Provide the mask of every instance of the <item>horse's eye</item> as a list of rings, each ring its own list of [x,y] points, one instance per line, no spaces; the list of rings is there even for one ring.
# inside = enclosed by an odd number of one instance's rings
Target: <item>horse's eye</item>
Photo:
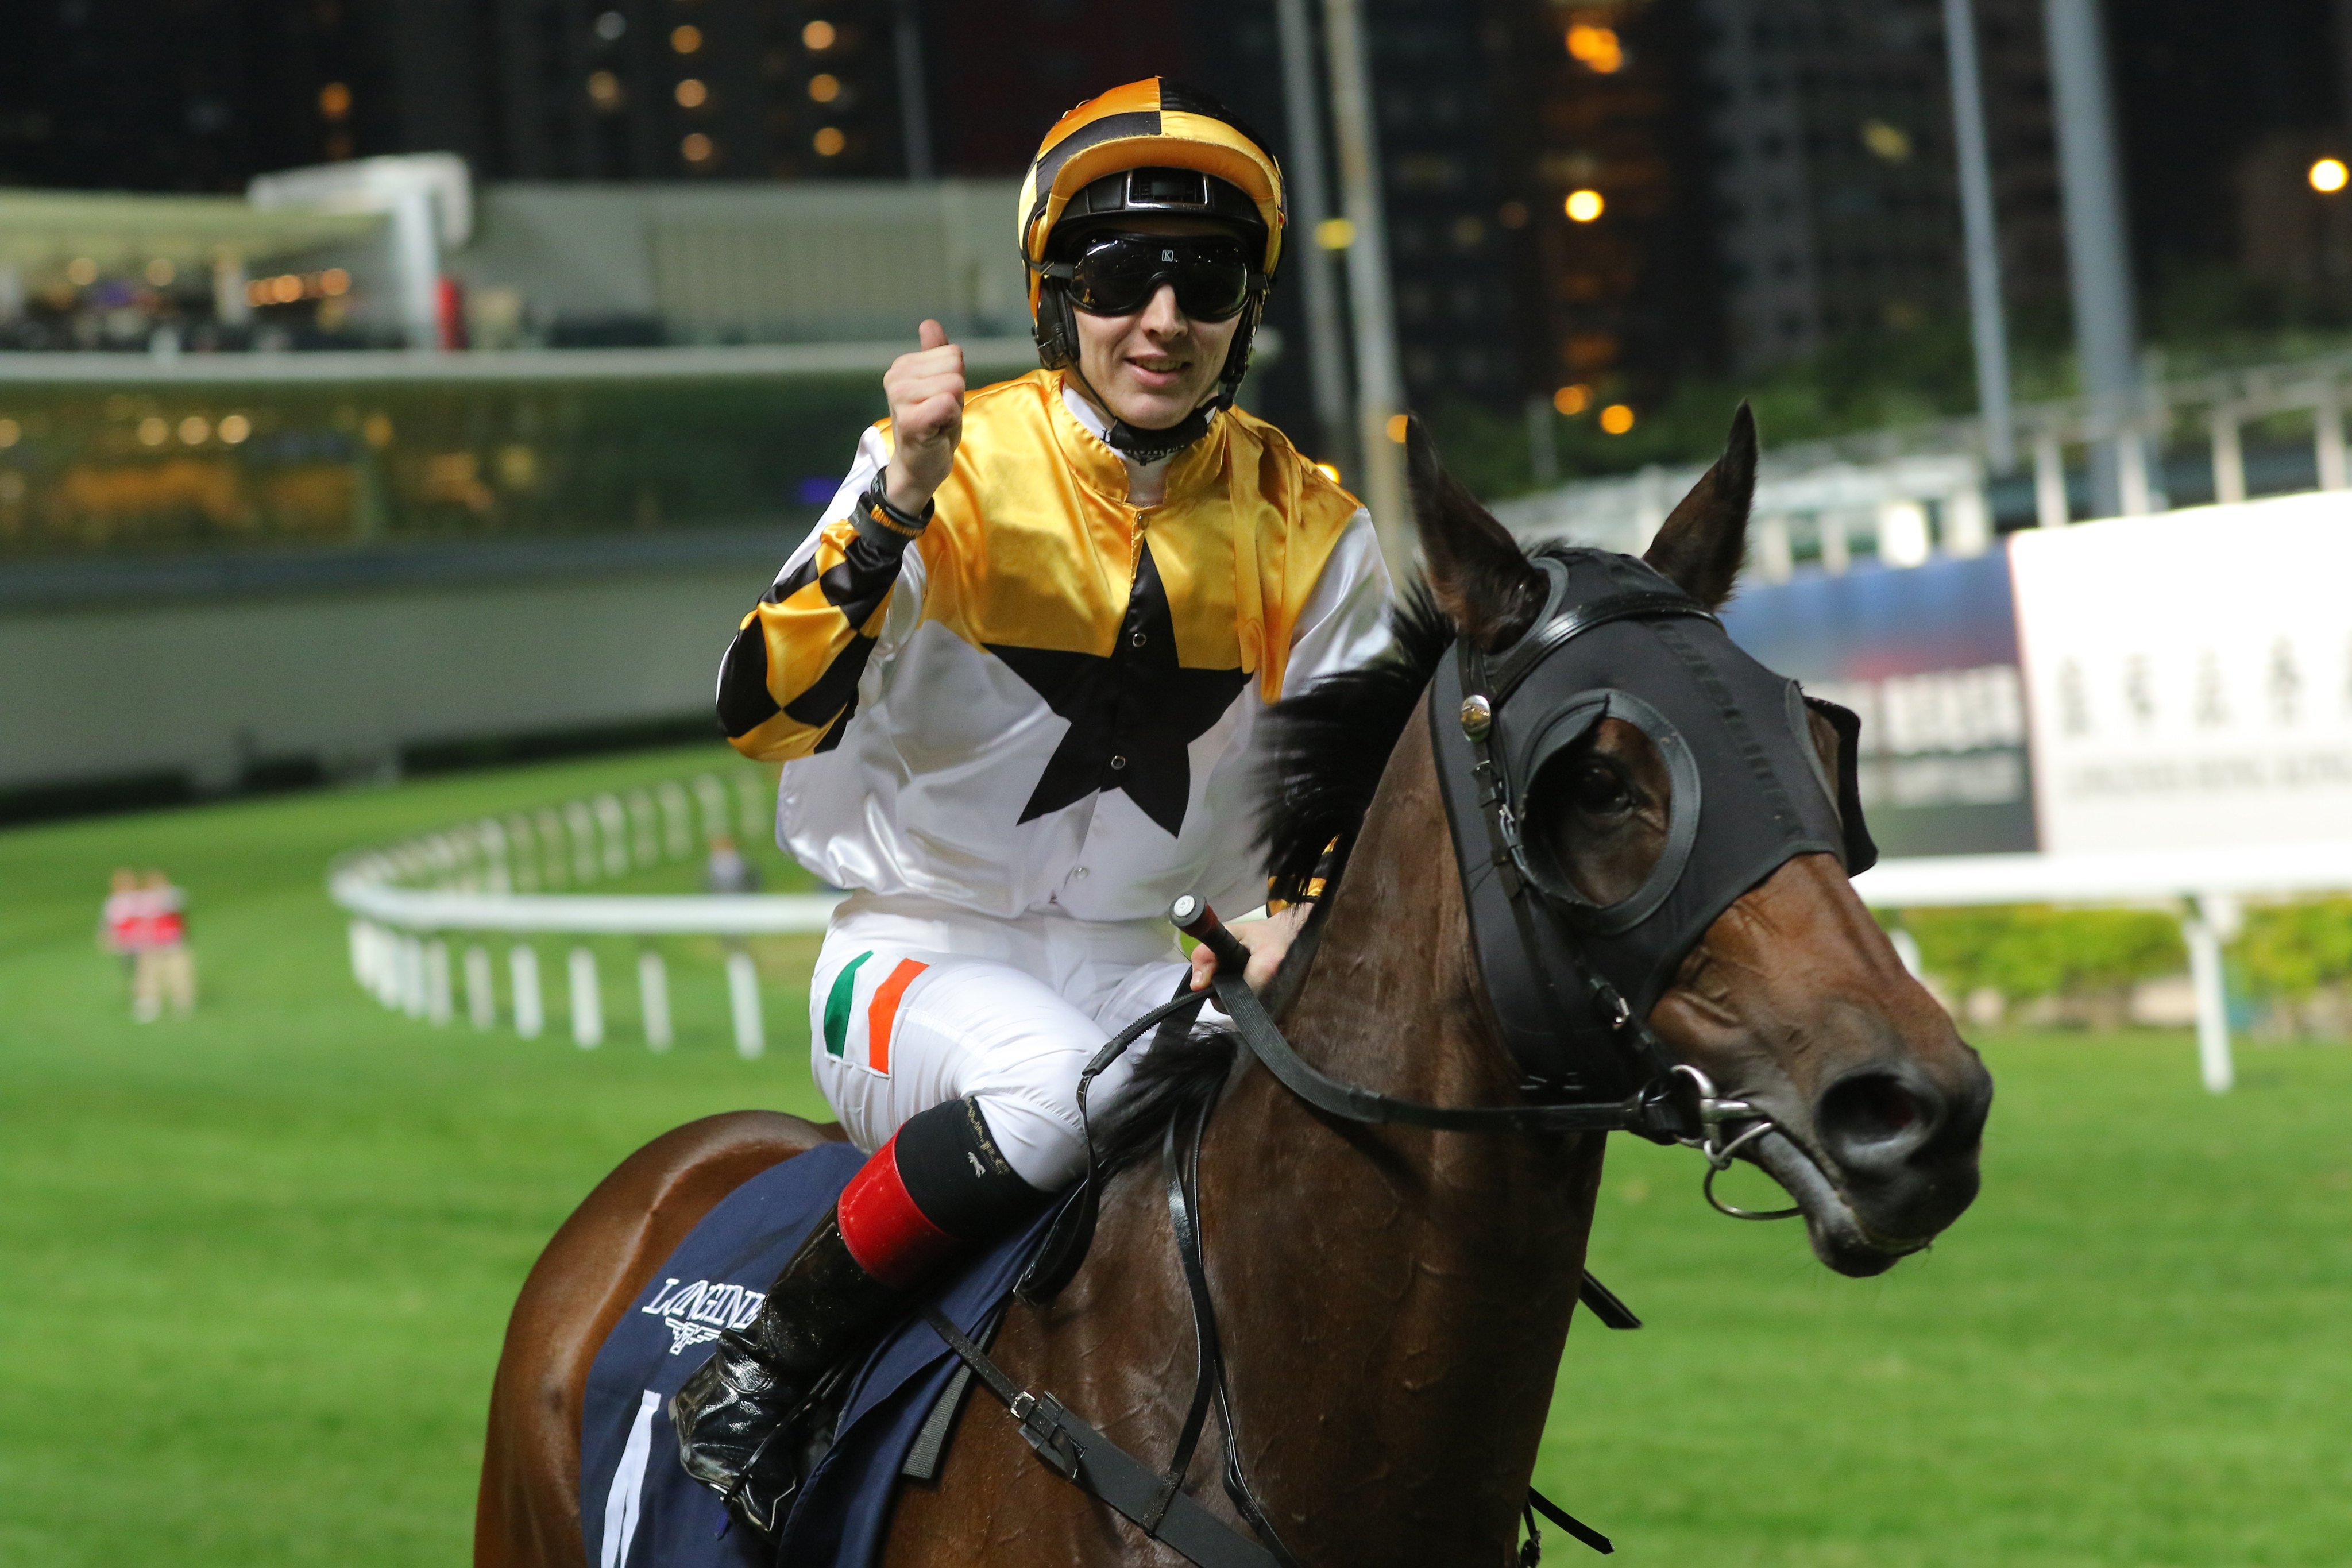
[[[1622,776],[1613,769],[1596,761],[1578,767],[1571,781],[1570,791],[1572,800],[1579,810],[1592,816],[1608,816],[1622,814],[1630,809],[1633,803]]]

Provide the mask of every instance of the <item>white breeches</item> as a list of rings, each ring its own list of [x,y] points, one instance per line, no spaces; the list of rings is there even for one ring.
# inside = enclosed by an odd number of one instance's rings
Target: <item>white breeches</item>
[[[1094,922],[1056,916],[985,917],[926,900],[859,893],[836,911],[823,946],[809,994],[814,1079],[856,1146],[870,1152],[919,1111],[965,1095],[978,1099],[1002,1154],[1027,1183],[1049,1193],[1067,1186],[1082,1171],[1083,1140],[1076,1105],[1078,1075],[1112,1033],[1173,995],[1187,965],[1165,921]],[[1117,1103],[1146,1040],[1097,1079],[1087,1099],[1095,1118]]]

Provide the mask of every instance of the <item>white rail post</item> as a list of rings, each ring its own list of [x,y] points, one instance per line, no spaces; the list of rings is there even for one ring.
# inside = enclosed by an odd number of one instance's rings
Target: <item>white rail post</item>
[[[2227,931],[2236,923],[2233,901],[2213,895],[2200,895],[2192,901],[2192,911],[2182,922],[2183,938],[2188,950],[2196,1000],[2200,1067],[2204,1088],[2214,1094],[2228,1092],[2235,1083],[2228,1022],[2226,984],[2222,948]]]
[[[436,937],[424,946],[425,1008],[426,1020],[435,1026],[446,1026],[453,1017],[452,979],[449,951],[446,941]]]
[[[356,920],[349,922],[347,930],[350,963],[354,979],[363,989],[372,989],[372,931],[367,921]]]
[[[544,1029],[544,1011],[539,966],[534,949],[526,943],[517,943],[510,949],[509,961],[516,1030],[520,1038],[536,1039]]]
[[[685,792],[676,781],[664,781],[656,787],[656,796],[662,815],[664,850],[669,860],[687,858],[692,852],[691,811]]]
[[[396,933],[381,927],[371,929],[374,952],[372,964],[373,977],[373,989],[379,1003],[388,1009],[396,1009],[401,1004],[402,990],[401,976],[400,941]]]
[[[472,1027],[478,1031],[488,1031],[496,1026],[496,1003],[492,963],[488,949],[478,943],[468,946],[464,953],[463,963],[468,1018]]]
[[[761,843],[772,834],[777,798],[765,773],[754,772],[738,776],[738,792],[742,825],[740,837],[747,843]]]
[[[2341,490],[2347,488],[2347,468],[2344,418],[2339,389],[2331,382],[2321,389],[2315,412],[2315,440],[2318,488],[2323,490]]]
[[[728,954],[727,968],[736,1047],[740,1056],[747,1059],[759,1058],[764,1052],[764,1036],[757,972],[750,953],[739,947]]]
[[[659,825],[653,796],[642,787],[629,792],[624,799],[631,826],[630,838],[633,862],[640,868],[651,868],[660,861]]]
[[[595,797],[592,804],[603,847],[603,869],[606,875],[618,877],[629,869],[628,827],[625,812],[618,797],[608,793]]]
[[[2045,528],[2067,527],[2071,519],[2063,450],[2056,432],[2045,429],[2035,434],[2033,452],[2037,525]]]
[[[652,947],[642,948],[638,956],[638,975],[642,1017],[648,1047],[656,1051],[667,1051],[674,1042],[667,971],[662,955]]]
[[[2116,456],[2121,515],[2131,517],[2149,515],[2155,509],[2155,484],[2151,470],[2148,433],[2137,427],[2126,427],[2117,433],[2114,446]]]
[[[424,954],[422,940],[413,935],[405,935],[400,939],[400,1005],[403,1011],[412,1018],[423,1018],[426,1010]]]
[[[575,946],[569,954],[569,990],[572,1036],[576,1045],[584,1049],[594,1048],[603,1043],[604,1029],[599,977],[593,952],[585,946]]]
[[[513,890],[513,879],[510,868],[510,847],[504,825],[495,818],[485,818],[476,827],[476,837],[483,854],[485,864],[485,888],[493,894],[505,894]]]
[[[595,820],[586,802],[572,801],[564,807],[564,818],[572,849],[571,872],[574,881],[583,884],[593,881],[598,874],[599,859],[595,841]]]
[[[2218,404],[2210,413],[2210,426],[2214,490],[2216,502],[2229,503],[2243,502],[2247,496],[2240,409],[2233,405]]]
[[[550,888],[559,887],[565,882],[570,868],[566,856],[567,816],[551,806],[542,808],[536,814],[535,824],[543,860],[542,875],[543,886]]]
[[[715,775],[707,773],[698,775],[693,782],[695,795],[701,812],[703,837],[707,840],[733,837],[729,821],[729,808],[725,787]]]

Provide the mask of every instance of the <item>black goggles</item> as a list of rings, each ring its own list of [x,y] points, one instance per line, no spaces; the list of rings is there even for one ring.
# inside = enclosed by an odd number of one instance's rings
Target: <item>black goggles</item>
[[[1045,276],[1064,281],[1076,308],[1099,316],[1126,316],[1142,311],[1162,283],[1172,285],[1178,308],[1190,319],[1218,322],[1237,316],[1265,280],[1251,266],[1243,244],[1224,237],[1111,236],[1088,242],[1074,261],[1047,263],[1042,269]]]

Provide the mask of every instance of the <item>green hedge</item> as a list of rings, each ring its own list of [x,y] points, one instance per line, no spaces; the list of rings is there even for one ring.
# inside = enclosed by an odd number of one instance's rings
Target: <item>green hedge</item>
[[[2177,919],[2160,911],[2128,910],[2062,910],[2042,905],[1906,910],[1899,922],[1917,939],[1924,965],[1956,999],[1988,987],[2012,1000],[2113,993],[2143,980],[2179,972],[2187,963]]]

